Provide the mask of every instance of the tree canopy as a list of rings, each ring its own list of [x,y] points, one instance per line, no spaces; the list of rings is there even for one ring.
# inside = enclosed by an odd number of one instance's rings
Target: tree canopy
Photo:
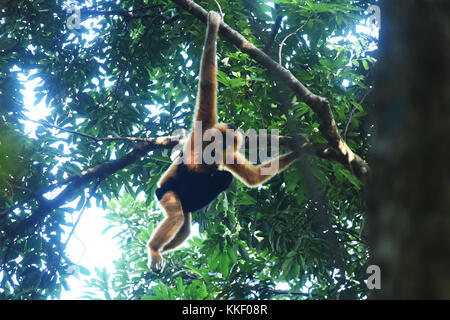
[[[215,1],[210,1],[166,0],[77,1],[81,23],[79,28],[70,29],[67,22],[73,14],[61,2],[17,0],[0,3],[0,299],[54,299],[59,297],[74,269],[85,270],[67,258],[66,246],[76,225],[76,218],[95,198],[95,204],[107,210],[109,223],[116,228],[122,254],[112,270],[100,270],[91,278],[92,297],[120,299],[361,299],[367,296],[368,249],[365,231],[363,185],[369,169],[363,160],[367,155],[372,126],[367,117],[373,80],[372,67],[376,60],[376,38],[360,29],[368,17],[366,8],[375,1],[354,0],[298,1],[229,0],[220,2],[226,25],[222,25],[218,41],[218,115],[220,120],[247,129],[278,129],[282,136],[292,137],[303,155],[301,160],[261,187],[252,189],[235,180],[230,189],[206,209],[193,213],[193,222],[199,225],[200,235],[191,238],[187,247],[167,254],[167,264],[161,274],[152,273],[147,265],[146,243],[162,216],[153,196],[157,181],[171,162],[170,151],[180,139],[171,135],[177,129],[189,129],[197,91],[198,73],[205,31],[205,10],[219,10]],[[24,104],[22,75],[29,81],[37,79],[34,106]],[[31,120],[27,111],[45,103],[50,115]],[[37,124],[34,134],[25,133],[25,124]],[[276,290],[277,283],[286,283],[290,290]]]

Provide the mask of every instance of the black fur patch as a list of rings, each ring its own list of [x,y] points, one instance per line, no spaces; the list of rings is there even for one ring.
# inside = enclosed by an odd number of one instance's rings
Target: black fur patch
[[[220,193],[228,189],[232,181],[233,177],[231,173],[227,171],[222,171],[216,170],[212,172],[195,172],[189,171],[185,164],[181,163],[178,168],[176,177],[170,178],[159,188],[154,192],[160,201],[166,192],[171,191],[175,192],[180,199],[182,206],[184,212],[192,212],[203,208],[217,198]]]

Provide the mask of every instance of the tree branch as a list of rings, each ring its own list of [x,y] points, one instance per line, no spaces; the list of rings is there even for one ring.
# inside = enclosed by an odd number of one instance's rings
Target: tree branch
[[[73,130],[57,126],[50,123],[46,121],[40,120],[34,120],[29,118],[22,114],[23,120],[30,121],[35,123],[40,124],[48,128],[53,128],[62,131],[77,135],[85,138],[93,140],[96,142],[100,142],[104,141],[107,142],[114,141],[137,142],[144,142],[155,143],[155,138],[150,138],[128,137],[99,137],[80,132]],[[175,141],[178,137],[167,137]],[[179,143],[179,137],[177,141]]]
[[[276,36],[277,35],[281,25],[282,19],[283,17],[281,13],[278,13],[277,17],[273,26],[270,38],[265,47],[264,50],[265,53],[269,54],[269,51],[271,48]],[[279,11],[280,4],[275,4],[275,7],[276,11]]]
[[[357,108],[355,107],[357,106],[353,106],[350,112],[346,123],[344,128],[342,136],[344,140],[348,140],[346,138],[348,129],[352,119],[353,115]],[[363,103],[370,91],[367,91],[363,96],[359,102],[360,106]]]
[[[165,6],[161,4],[156,4],[130,10],[106,10],[108,11],[93,10],[90,8],[83,8],[81,9],[81,13],[86,15],[93,16],[110,16],[114,15],[115,16],[119,16],[123,17],[127,19],[134,19],[141,18],[154,17],[156,13],[146,14],[138,14],[135,12],[156,8]]]
[[[100,178],[92,189],[87,199],[85,199],[85,201],[75,222],[66,240],[63,245],[63,249],[65,250],[78,225],[79,221],[80,221],[83,214],[90,200],[94,194],[95,194],[98,187],[102,181]]]
[[[143,142],[138,143],[131,151],[122,157],[112,161],[104,163],[84,171],[77,175],[72,176],[62,181],[51,185],[39,193],[35,193],[21,203],[6,209],[0,212],[0,218],[4,216],[13,210],[30,201],[39,197],[57,187],[67,184],[64,190],[57,196],[51,200],[44,199],[29,218],[31,222],[35,222],[40,217],[44,216],[51,211],[59,207],[69,200],[77,191],[87,186],[96,179],[103,179],[115,173],[138,160],[149,152],[158,149],[169,149],[174,147],[180,142],[180,137],[170,136],[165,137],[150,138]]]
[[[77,175],[71,176],[61,181],[56,182],[38,192],[33,192],[29,197],[13,206],[0,211],[0,219],[4,217],[12,211],[35,199],[39,199],[40,205],[27,220],[27,223],[34,223],[51,211],[59,207],[65,203],[79,190],[86,187],[92,182],[97,179],[102,180],[111,175],[134,163],[151,151],[159,149],[170,149],[174,147],[182,141],[182,137],[174,136],[169,136],[154,138],[120,137],[112,137],[102,138],[59,127],[45,122],[30,120],[36,123],[81,136],[92,140],[96,142],[105,141],[120,141],[139,142],[131,151],[122,157],[112,161],[104,163],[89,169],[83,171]],[[296,137],[282,136],[278,136],[280,145],[288,147],[300,153],[308,153],[326,159],[342,163],[345,166],[347,162],[332,148],[326,145],[309,142],[306,137],[300,135]],[[67,185],[63,191],[57,196],[50,200],[45,199],[43,195],[58,187],[61,187]]]
[[[311,17],[307,17],[309,18],[299,27],[293,32],[287,35],[282,41],[279,48],[279,62],[278,62],[281,66],[282,62],[282,50],[284,45],[288,38],[289,38],[292,36],[297,34],[309,21]]]
[[[285,136],[278,136],[279,142],[280,145],[288,147],[293,150],[298,150],[302,153],[308,153],[324,159],[330,160],[341,163],[344,167],[349,168],[346,159],[328,145],[316,143],[312,143],[303,135],[299,135],[295,137]],[[114,141],[137,142],[146,142],[155,144],[159,146],[159,148],[165,148],[158,145],[155,138],[123,137],[98,137],[64,128],[39,120],[38,121],[27,118],[27,120],[49,127],[50,127],[77,135],[99,142],[103,141],[107,142]],[[171,148],[182,141],[182,137],[170,136],[158,138],[161,139],[169,139],[173,145],[171,144],[166,148]],[[48,192],[57,187],[71,181],[74,177],[70,177],[62,182],[52,185],[53,187],[49,190],[47,187],[44,193],[33,193],[36,195],[41,195]],[[248,141],[246,141],[246,148],[249,148]],[[269,136],[265,136],[266,142]],[[260,145],[259,140],[257,145]],[[259,135],[258,139],[262,137]],[[27,202],[31,199],[27,199]],[[4,212],[0,212],[1,215]]]
[[[268,289],[267,292],[272,294],[279,295],[297,295],[307,297],[312,297],[316,296],[315,294],[302,292],[295,291],[291,291],[274,289]]]
[[[346,143],[339,134],[328,100],[324,98],[314,94],[305,87],[294,75],[272,59],[265,53],[249,42],[246,38],[222,21],[219,30],[220,34],[230,42],[235,45],[243,52],[248,54],[270,72],[274,77],[276,81],[280,81],[284,83],[293,91],[318,115],[320,124],[319,129],[328,142],[330,146],[339,152],[340,156],[344,157],[348,163],[351,172],[355,174],[360,180],[365,180],[370,173],[370,169],[366,163],[348,147]],[[206,23],[207,15],[207,11],[191,0],[171,0],[175,3],[202,21]]]
[[[361,179],[366,177],[370,169],[364,161],[350,150],[339,134],[328,101],[323,98],[312,93],[289,72],[252,44],[225,23],[221,21],[220,34],[248,54],[270,71],[276,80],[285,84],[298,95],[320,118],[320,131],[328,141],[328,145],[312,143],[305,137],[301,136],[294,138],[281,136],[280,143],[292,147],[293,140],[296,144],[295,150],[312,154],[321,158],[339,162]],[[72,176],[49,186],[42,192],[34,193],[21,203],[6,209],[0,212],[0,219],[16,208],[34,199],[40,199],[40,204],[26,220],[27,223],[34,223],[47,214],[65,203],[79,190],[86,187],[96,179],[102,179],[115,173],[138,160],[152,150],[174,148],[180,141],[180,137],[139,138],[133,137],[110,137],[102,138],[59,127],[48,123],[34,121],[48,127],[52,127],[60,130],[79,135],[97,142],[102,141],[124,141],[139,142],[130,152],[118,159],[104,163],[84,171],[78,175]],[[201,20],[206,22],[207,12],[201,7],[190,0],[172,0],[176,3]],[[59,195],[50,200],[42,199],[43,194],[65,184],[68,184]]]

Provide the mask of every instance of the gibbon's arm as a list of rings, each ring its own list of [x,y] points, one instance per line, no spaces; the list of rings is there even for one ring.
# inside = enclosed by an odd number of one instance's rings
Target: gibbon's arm
[[[214,126],[217,122],[216,107],[216,98],[217,82],[216,75],[217,71],[216,58],[216,41],[221,19],[220,15],[217,13],[212,11],[208,13],[206,37],[201,61],[200,74],[200,80],[198,92],[195,120],[202,121],[202,129],[206,130]]]
[[[224,164],[225,169],[230,171],[236,175],[242,182],[251,187],[259,185],[266,181],[275,175],[280,172],[288,166],[294,161],[298,159],[298,156],[293,152],[286,154],[281,156],[270,161],[257,166],[252,165],[244,156],[238,153],[234,153],[234,159],[233,164]],[[269,172],[262,172],[261,169],[267,170]]]

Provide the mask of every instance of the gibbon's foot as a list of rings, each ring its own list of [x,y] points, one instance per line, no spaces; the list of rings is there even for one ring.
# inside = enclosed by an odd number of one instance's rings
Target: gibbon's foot
[[[156,251],[150,250],[150,267],[153,272],[159,273],[163,270],[164,266],[164,261],[160,252]]]

